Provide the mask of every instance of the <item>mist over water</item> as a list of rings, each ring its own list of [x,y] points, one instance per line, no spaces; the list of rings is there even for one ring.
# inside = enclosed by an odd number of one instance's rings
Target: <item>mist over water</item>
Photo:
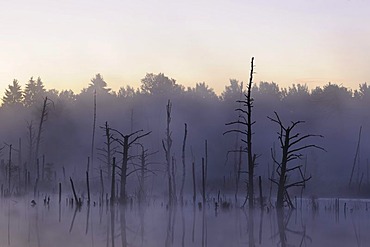
[[[205,208],[194,207],[190,202],[181,207],[166,208],[162,200],[157,199],[142,205],[134,204],[125,206],[104,204],[87,205],[77,208],[67,203],[64,197],[62,202],[59,206],[57,197],[52,196],[48,205],[44,203],[42,198],[36,199],[37,204],[33,206],[29,203],[30,197],[3,199],[0,203],[1,210],[0,219],[1,232],[0,245],[5,246],[112,246],[166,246],[170,247],[185,246],[365,246],[370,240],[367,230],[370,225],[369,220],[368,208],[369,200],[352,200],[340,199],[339,204],[340,211],[336,209],[335,199],[317,200],[297,200],[297,210],[289,210],[279,211],[270,206],[266,207],[262,211],[258,209],[251,211],[234,204],[216,209],[214,203],[208,202]],[[312,203],[317,204],[313,210]]]
[[[91,156],[91,148],[94,106],[94,90],[96,90],[96,122],[94,146],[94,156],[92,160],[92,183],[99,183],[99,170],[102,169],[106,177],[107,168],[103,160],[105,155],[98,149],[103,149],[105,140],[103,127],[106,121],[110,127],[127,134],[137,130],[152,131],[142,142],[149,152],[158,152],[150,158],[156,164],[154,169],[163,171],[161,165],[166,161],[161,142],[165,138],[166,108],[168,98],[172,103],[171,130],[173,142],[173,155],[180,166],[184,122],[189,128],[186,152],[187,162],[187,174],[190,174],[190,160],[195,160],[197,176],[201,173],[200,167],[201,159],[204,155],[204,141],[208,141],[210,170],[208,180],[210,184],[229,183],[231,189],[235,163],[237,158],[234,154],[227,156],[227,152],[243,144],[236,134],[222,135],[228,128],[225,124],[238,118],[235,109],[241,105],[235,101],[241,98],[240,82],[232,79],[221,96],[217,96],[205,83],[199,83],[193,88],[186,89],[164,75],[147,74],[143,79],[140,90],[123,86],[119,92],[111,92],[102,77],[100,83],[92,83],[79,94],[68,91],[42,90],[27,101],[25,97],[18,102],[5,103],[0,109],[0,140],[17,149],[21,140],[21,158],[14,150],[13,161],[17,167],[18,158],[28,169],[33,183],[35,179],[35,162],[30,152],[34,154],[36,134],[38,130],[44,97],[48,96],[47,116],[42,128],[39,152],[39,160],[45,154],[45,162],[52,164],[52,172],[56,174],[57,180],[63,178],[62,172],[63,166],[67,177],[71,176],[75,179],[84,176],[88,156]],[[370,113],[367,109],[370,101],[369,86],[365,83],[353,91],[335,84],[329,84],[311,91],[304,85],[294,85],[288,88],[280,88],[276,83],[255,83],[252,89],[252,95],[254,99],[253,118],[256,122],[253,128],[253,138],[254,152],[258,155],[256,173],[262,176],[263,183],[268,186],[273,164],[271,157],[271,148],[275,150],[279,159],[278,127],[266,117],[278,112],[284,123],[301,120],[306,122],[297,129],[301,133],[319,134],[325,136],[312,141],[325,148],[327,152],[311,149],[304,152],[305,160],[298,160],[296,164],[307,163],[306,172],[312,175],[312,181],[305,186],[310,195],[337,195],[347,190],[355,155],[359,129],[362,125],[362,135],[353,175],[354,187],[360,186],[359,190],[346,192],[349,197],[351,193],[367,194],[370,181],[367,155],[369,144]],[[161,173],[151,177],[158,188],[164,187]],[[134,194],[136,180],[132,175],[128,180],[128,190]],[[2,159],[6,160],[9,152],[6,148],[1,151]],[[133,147],[131,152],[138,154],[140,147]],[[30,125],[34,136],[30,142]],[[190,176],[186,176],[186,183],[188,186]],[[246,162],[246,154],[241,157]],[[177,176],[181,176],[179,167]],[[117,160],[121,154],[116,153]]]

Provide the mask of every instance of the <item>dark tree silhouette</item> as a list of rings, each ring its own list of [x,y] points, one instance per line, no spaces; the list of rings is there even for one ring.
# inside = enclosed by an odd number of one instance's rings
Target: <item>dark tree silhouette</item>
[[[185,182],[186,174],[186,164],[185,160],[186,156],[185,153],[186,147],[187,129],[187,125],[185,122],[184,127],[184,136],[182,148],[182,166],[183,168],[182,179],[180,191],[180,197],[181,205],[183,205],[183,194]]]
[[[218,97],[212,88],[211,88],[204,82],[200,82],[202,83],[196,83],[196,84],[195,88],[188,88],[187,93],[191,94],[194,97],[200,99],[208,99],[212,100],[213,99],[217,99]]]
[[[291,125],[286,127],[282,122],[278,114],[275,111],[275,118],[268,117],[272,122],[277,123],[280,129],[278,133],[278,137],[282,153],[280,162],[276,160],[276,158],[271,150],[273,160],[277,166],[276,171],[278,175],[276,180],[271,178],[271,181],[278,186],[276,208],[284,208],[284,202],[287,202],[289,206],[293,208],[293,205],[291,201],[288,193],[288,189],[292,187],[304,187],[307,181],[311,179],[311,176],[305,177],[302,171],[302,165],[290,166],[288,165],[294,160],[299,159],[304,155],[300,152],[309,148],[314,148],[324,150],[323,148],[314,144],[301,144],[307,139],[313,137],[324,137],[320,135],[307,134],[303,136],[299,133],[294,132],[296,126],[305,122],[303,121],[299,121],[291,122]],[[288,181],[289,175],[294,172],[298,172],[301,178],[297,181],[291,182]]]
[[[114,142],[113,135],[110,131],[110,129],[107,121],[104,126],[100,126],[100,128],[104,130],[104,136],[105,138],[104,147],[98,149],[99,153],[97,154],[101,157],[97,158],[104,163],[106,167],[107,177],[109,182],[111,179],[112,158],[116,151],[116,146],[113,145]]]
[[[175,79],[170,79],[162,73],[159,73],[158,75],[151,73],[147,73],[145,77],[141,80],[142,86],[141,84],[141,89],[142,93],[146,94],[157,95],[165,95],[178,94],[183,92],[184,90],[183,86],[177,84]]]
[[[221,98],[225,101],[234,101],[241,95],[239,94],[243,94],[243,82],[238,83],[240,82],[239,81],[235,79],[230,79],[230,85],[224,87],[226,88],[224,90],[221,94]]]
[[[149,157],[157,153],[157,152],[148,153],[148,149],[147,149],[140,143],[136,143],[141,147],[141,151],[139,157],[139,163],[140,164],[136,165],[138,170],[138,176],[139,184],[138,197],[139,203],[141,203],[145,201],[146,195],[146,186],[145,181],[147,178],[149,173],[154,174],[155,176],[155,171],[152,169],[149,168],[156,163],[149,161]]]
[[[136,131],[131,133],[127,135],[122,134],[121,132],[115,129],[110,128],[110,130],[114,131],[114,132],[119,134],[120,138],[114,138],[122,147],[122,163],[121,167],[116,167],[120,169],[120,175],[121,179],[120,186],[120,202],[125,205],[127,197],[126,192],[126,185],[127,177],[137,170],[137,169],[131,170],[133,171],[128,172],[128,162],[131,157],[129,155],[129,150],[132,146],[135,143],[142,138],[150,134],[152,132],[147,132],[143,134],[139,134],[144,131],[142,130]]]
[[[107,93],[112,89],[108,88],[107,89],[107,84],[100,73],[97,73],[94,78],[91,79],[91,82],[86,90],[86,92],[90,93],[94,93],[95,91],[97,94],[106,93]]]
[[[52,102],[47,99],[49,98],[45,97],[41,113],[39,125],[37,133],[36,143],[35,152],[35,158],[34,162],[38,163],[37,160],[39,159],[38,154],[39,156],[39,151],[41,140],[41,135],[44,130],[44,128],[43,127],[48,115],[48,107]],[[39,175],[38,173],[37,175]]]
[[[34,80],[32,76],[26,85],[24,92],[24,105],[27,107],[29,107],[38,102],[42,100],[45,95],[46,89],[45,91],[43,83],[40,77],[37,78],[37,81]]]
[[[168,102],[166,106],[167,119],[166,130],[166,138],[162,141],[162,145],[165,152],[166,162],[166,170],[168,181],[168,204],[171,205],[173,204],[173,200],[176,192],[173,191],[173,184],[172,180],[175,179],[172,177],[171,166],[171,152],[172,142],[170,126],[171,120],[171,113],[172,105],[170,100],[168,100]]]
[[[246,150],[248,157],[248,166],[247,170],[248,175],[247,188],[247,197],[249,201],[249,209],[254,207],[254,172],[256,156],[252,151],[252,127],[254,123],[252,119],[252,115],[253,99],[251,93],[252,86],[253,82],[254,64],[254,57],[252,57],[251,62],[250,76],[246,95],[244,100],[239,100],[236,102],[244,104],[240,107],[235,110],[239,113],[239,117],[237,121],[231,122],[225,125],[232,126],[238,126],[240,125],[247,129],[238,129],[240,128],[228,130],[223,134],[230,133],[238,133],[243,135],[247,139],[242,139],[240,140],[246,144]]]
[[[23,96],[22,92],[21,87],[19,84],[18,80],[14,79],[12,85],[9,85],[5,92],[5,94],[3,97],[3,106],[8,106],[21,105],[22,103]]]

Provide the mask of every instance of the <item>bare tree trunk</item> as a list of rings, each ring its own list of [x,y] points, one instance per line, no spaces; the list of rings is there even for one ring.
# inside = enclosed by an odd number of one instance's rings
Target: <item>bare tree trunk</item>
[[[104,185],[103,176],[102,169],[100,169],[100,175],[101,189],[101,199],[103,202],[104,192]],[[110,175],[109,176],[110,178]]]
[[[112,169],[111,184],[111,197],[110,199],[112,205],[115,201],[115,174],[116,160],[114,156],[113,159]]]
[[[90,195],[90,190],[89,177],[89,173],[90,172],[86,171],[86,180],[87,188],[88,200],[88,204],[90,204],[90,198],[91,200]]]
[[[122,176],[121,174],[120,199],[123,204],[127,203],[126,202],[126,187],[127,171],[128,159],[129,141],[128,143],[129,136],[124,136],[123,147],[123,157],[121,169]]]
[[[278,137],[282,151],[282,155],[280,163],[277,161],[273,155],[273,160],[278,166],[277,171],[278,177],[278,181],[271,179],[270,180],[276,184],[277,184],[278,188],[276,206],[276,208],[280,209],[284,207],[284,201],[286,200],[290,207],[294,208],[289,196],[287,189],[291,187],[304,187],[307,181],[311,179],[311,176],[306,178],[301,169],[302,166],[288,167],[288,162],[298,159],[302,157],[301,151],[308,148],[316,148],[324,151],[326,150],[319,146],[312,144],[306,145],[302,145],[301,142],[306,139],[312,137],[323,137],[320,135],[315,135],[309,134],[301,136],[300,133],[292,133],[293,129],[304,121],[299,121],[291,122],[291,125],[287,127],[284,126],[279,117],[275,111],[275,118],[268,117],[270,120],[278,124],[280,129],[278,133]],[[287,184],[287,179],[288,175],[295,171],[299,172],[301,179],[295,182],[291,182],[290,184]]]
[[[209,141],[205,140],[205,182],[206,186],[207,184],[208,179],[207,181],[208,176],[207,178],[208,174],[208,142]]]
[[[358,136],[358,140],[357,144],[356,151],[353,164],[351,172],[351,174],[348,186],[349,188],[351,187],[351,183],[352,181],[355,168],[356,163],[359,153],[360,144],[361,138],[362,126],[360,126],[359,134]]]
[[[192,165],[192,176],[193,180],[192,178],[193,186],[193,202],[195,206],[196,200],[196,186],[195,171],[195,163],[193,160]]]
[[[145,151],[143,147],[142,149],[141,159],[140,176],[139,194],[139,201],[140,203],[144,201],[145,185]]]
[[[206,196],[206,183],[205,179],[206,181],[205,169],[205,165],[204,158],[202,158],[202,191],[203,205],[205,208]]]
[[[90,154],[91,160],[91,166],[92,170],[94,169],[93,165],[94,155],[94,146],[95,138],[96,122],[96,90],[94,90],[94,105],[93,122],[92,138],[91,149],[91,156]]]
[[[44,177],[45,163],[45,156],[43,153],[42,158],[42,166],[41,175],[42,181],[44,181]]]
[[[168,204],[171,205],[173,204],[173,194],[171,168],[171,150],[172,142],[170,130],[171,115],[171,111],[172,105],[170,100],[169,99],[166,107],[167,117],[166,137],[166,139],[161,141],[165,152],[166,158],[167,167],[168,187]],[[165,143],[166,140],[166,145]]]
[[[183,205],[183,194],[185,182],[186,172],[185,155],[185,150],[187,134],[187,124],[185,123],[184,137],[183,141],[182,152],[182,163],[183,167],[182,180],[180,192],[180,197],[181,205]]]
[[[82,206],[80,204],[75,190],[73,181],[71,177],[70,176],[70,181],[72,189],[72,190],[77,207],[78,206]]]
[[[252,137],[253,133],[252,130],[252,126],[254,123],[252,120],[252,115],[253,99],[251,93],[253,81],[254,67],[254,57],[252,57],[251,62],[250,76],[248,85],[247,90],[247,94],[245,95],[246,99],[236,101],[244,104],[242,105],[248,109],[244,109],[240,107],[235,110],[240,113],[239,114],[238,120],[225,124],[228,125],[236,125],[237,128],[225,132],[224,134],[232,132],[243,134],[246,138],[242,141],[246,143],[247,147],[248,162],[247,171],[248,176],[247,179],[247,198],[249,202],[249,208],[254,209],[254,172],[256,155],[252,151]],[[239,125],[245,126],[246,130],[240,130]]]
[[[259,189],[260,203],[260,208],[263,209],[263,199],[262,184],[262,180],[260,175],[259,178]]]
[[[108,122],[105,122],[105,131],[106,135],[107,155],[107,161],[108,181],[110,181],[111,177],[111,136],[109,126],[108,127]]]
[[[47,105],[47,101],[48,99],[49,98],[45,97],[41,114],[41,116],[38,131],[36,142],[36,146],[35,157],[36,161],[38,159],[39,149],[40,146],[41,136],[43,124],[45,122],[47,114],[47,108],[46,110]]]
[[[8,165],[8,191],[10,196],[11,194],[11,176],[12,174],[11,175],[12,164],[11,166],[12,158],[12,144],[10,144],[9,149]]]
[[[252,150],[252,124],[253,126],[252,117],[252,106],[253,100],[251,96],[251,89],[253,81],[254,65],[254,57],[252,57],[251,61],[250,78],[248,86],[247,97],[247,107],[248,111],[247,118],[247,143],[248,165],[248,190],[249,204],[249,208],[254,208],[254,201],[253,203],[254,195],[254,181],[253,183],[254,175],[254,167],[255,167],[253,155]]]
[[[176,203],[177,203],[177,197],[176,180],[176,174],[175,176],[176,170],[176,161],[174,157],[172,155],[172,170],[171,168],[172,175],[173,187],[172,185],[173,189],[173,202]]]
[[[146,136],[150,134],[152,132],[148,132],[144,134],[141,135],[137,134],[143,130],[140,130],[132,133],[128,135],[123,134],[117,130],[113,129],[110,130],[112,130],[119,134],[123,139],[123,140],[115,138],[113,139],[116,140],[122,147],[122,156],[123,154],[122,161],[121,170],[120,193],[120,200],[122,204],[125,204],[126,202],[127,197],[126,192],[126,184],[127,176],[128,176],[133,173],[131,172],[127,174],[127,171],[129,156],[128,152],[131,145],[137,141],[141,138]],[[130,139],[133,135],[138,135],[132,139],[134,140],[130,140]],[[136,169],[133,171],[133,172],[136,171]]]
[[[242,159],[242,148],[240,145],[239,152],[239,158],[236,170],[235,179],[236,179],[235,184],[236,188],[235,193],[235,200],[237,203],[238,197],[239,186],[240,178],[241,169]]]

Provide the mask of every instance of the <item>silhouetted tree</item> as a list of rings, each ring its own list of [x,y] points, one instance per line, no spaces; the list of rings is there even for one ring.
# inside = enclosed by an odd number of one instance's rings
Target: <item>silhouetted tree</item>
[[[141,203],[145,201],[146,193],[146,186],[145,181],[147,178],[149,173],[155,174],[154,170],[149,167],[156,163],[152,162],[149,162],[149,157],[157,153],[158,152],[155,152],[149,153],[147,148],[146,150],[143,145],[140,143],[136,143],[141,147],[141,151],[139,157],[139,163],[140,164],[136,165],[139,173],[138,178],[139,182],[139,186],[138,195],[139,203]]]
[[[359,84],[359,90],[355,90],[354,95],[354,97],[360,100],[366,101],[366,102],[370,101],[370,85],[369,85],[365,82],[366,83]]]
[[[121,179],[120,186],[120,199],[122,204],[125,204],[126,202],[127,197],[126,192],[126,178],[138,169],[131,170],[133,171],[128,172],[128,162],[131,157],[129,155],[129,149],[133,146],[131,145],[135,143],[142,138],[150,134],[152,132],[147,132],[143,134],[140,134],[143,130],[136,131],[127,135],[122,134],[121,132],[115,129],[109,128],[114,132],[119,134],[121,138],[114,138],[122,147],[122,164],[120,168],[118,167],[120,170],[120,175]]]
[[[306,84],[302,84],[304,85],[297,83],[299,84],[294,84],[290,87],[288,87],[288,91],[287,89],[285,93],[284,91],[284,100],[288,99],[297,101],[302,99],[305,98],[307,99],[310,95],[308,88]]]
[[[32,76],[26,85],[24,92],[24,105],[27,107],[29,107],[33,105],[34,103],[39,102],[43,99],[44,96],[46,91],[44,88],[43,82],[42,81],[40,77],[37,78],[37,81],[34,80]]]
[[[187,93],[188,93],[194,97],[200,99],[216,99],[218,98],[213,89],[208,86],[205,82],[201,82],[203,83],[196,83],[196,84],[195,88],[190,88],[189,86]]]
[[[92,93],[96,92],[98,94],[107,93],[112,89],[108,88],[107,89],[107,84],[104,80],[101,74],[99,73],[97,74],[96,74],[94,78],[91,79],[91,82],[86,90],[87,93]]]
[[[167,119],[166,128],[166,138],[162,141],[162,145],[165,152],[166,164],[166,170],[168,181],[168,204],[171,206],[173,203],[174,197],[176,192],[173,191],[173,184],[172,180],[175,179],[172,177],[171,166],[171,154],[172,140],[171,135],[172,131],[170,129],[171,117],[171,113],[172,105],[170,100],[168,100],[168,102],[166,106]]]
[[[120,88],[117,94],[117,97],[122,98],[132,98],[136,96],[136,95],[140,93],[138,89],[135,91],[136,90],[132,87],[128,85],[127,84],[126,88],[124,87],[120,87]]]
[[[282,101],[283,95],[277,83],[272,82],[260,82],[258,86],[255,84],[252,89],[252,92],[255,98],[259,100],[259,99],[263,99],[263,101],[268,103],[269,104],[273,102],[275,102],[274,103]]]
[[[239,81],[235,79],[230,79],[230,85],[226,86],[225,87],[224,91],[221,94],[221,98],[225,101],[235,101],[236,98],[237,100],[242,93],[243,95],[243,82],[239,83]]]
[[[3,97],[3,106],[8,106],[21,105],[22,103],[23,96],[22,92],[21,87],[18,82],[18,80],[14,79],[13,82],[13,84],[8,86],[8,89],[6,89],[5,94]]]
[[[184,90],[183,86],[177,84],[175,79],[170,79],[162,73],[159,73],[158,75],[151,73],[147,73],[145,77],[141,81],[141,92],[145,94],[158,95],[165,95],[178,94],[183,92]]]
[[[74,92],[71,90],[62,90],[59,94],[59,99],[63,100],[64,101],[72,102],[76,100],[76,96]]]
[[[185,153],[186,147],[187,129],[187,125],[185,122],[184,127],[184,136],[182,148],[182,164],[183,168],[182,179],[180,191],[180,197],[181,205],[183,205],[183,194],[185,182],[186,174],[186,164],[185,160],[186,156]]]
[[[314,144],[301,144],[307,139],[313,137],[324,137],[320,135],[316,135],[308,134],[303,136],[299,133],[294,132],[297,125],[305,122],[299,121],[291,122],[291,125],[286,127],[280,119],[279,115],[275,111],[275,118],[268,117],[271,121],[278,124],[280,129],[278,133],[278,137],[282,153],[280,162],[276,160],[276,158],[271,150],[273,160],[277,166],[276,171],[278,175],[278,179],[272,179],[270,180],[278,186],[276,208],[283,208],[285,200],[292,209],[293,205],[290,199],[288,192],[288,188],[300,186],[304,187],[307,181],[311,179],[311,176],[305,177],[301,169],[302,165],[297,165],[292,167],[287,165],[293,160],[300,159],[302,156],[301,150],[302,151],[308,148],[316,148],[321,150],[325,150],[323,148]],[[300,180],[292,182],[288,181],[291,173],[299,171]]]
[[[103,126],[99,127],[104,130],[104,135],[105,139],[104,146],[105,147],[97,149],[101,152],[98,153],[100,156],[99,160],[103,162],[106,166],[108,180],[109,182],[111,178],[112,158],[113,156],[116,152],[116,146],[114,146],[114,142],[113,135],[110,131],[110,129],[108,123],[109,122],[105,122],[104,128]]]
[[[252,127],[254,123],[252,119],[252,110],[254,98],[253,100],[252,95],[252,90],[254,67],[254,57],[252,57],[251,62],[250,76],[246,95],[244,100],[238,100],[237,103],[242,103],[242,107],[237,108],[236,111],[239,112],[239,117],[237,121],[231,122],[225,125],[238,126],[238,128],[232,129],[223,134],[230,133],[239,133],[243,135],[246,139],[241,139],[246,145],[246,150],[248,157],[248,164],[247,171],[248,175],[247,188],[247,195],[249,202],[249,208],[253,209],[254,205],[254,172],[256,156],[252,151]],[[239,126],[240,125],[247,129],[240,129]]]
[[[41,112],[40,120],[38,128],[36,141],[35,152],[35,164],[39,162],[36,161],[39,159],[38,154],[39,156],[39,151],[41,139],[41,135],[44,130],[43,128],[44,124],[44,123],[47,119],[48,113],[48,107],[52,102],[47,100],[49,99],[46,96],[43,103],[43,106]]]
[[[347,89],[346,87],[340,86],[336,84],[333,84],[329,82],[328,84],[324,85],[322,89],[319,87],[317,87],[312,91],[311,95],[312,101],[326,109],[331,112],[332,115],[335,111],[337,111],[342,110],[346,105],[352,98],[352,91]]]

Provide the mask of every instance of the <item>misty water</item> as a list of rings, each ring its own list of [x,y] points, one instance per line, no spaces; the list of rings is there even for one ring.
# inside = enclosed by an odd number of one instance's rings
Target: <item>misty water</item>
[[[33,197],[29,196],[9,198],[3,198],[0,202],[0,246],[136,246],[366,246],[370,241],[370,236],[366,233],[370,226],[370,215],[368,211],[370,200],[350,199],[298,199],[294,201],[297,209],[291,210],[277,211],[271,206],[266,205],[262,211],[258,208],[253,211],[238,206],[243,202],[233,203],[219,203],[216,211],[215,204],[215,199],[207,202],[205,208],[187,201],[183,207],[179,205],[169,209],[161,199],[153,199],[143,205],[133,202],[124,207],[116,205],[112,207],[105,203],[91,203],[89,207],[85,202],[80,208],[70,205],[65,197],[59,205],[57,196],[50,195],[50,202],[44,201],[45,197],[40,195],[36,200],[36,205],[31,204]]]

